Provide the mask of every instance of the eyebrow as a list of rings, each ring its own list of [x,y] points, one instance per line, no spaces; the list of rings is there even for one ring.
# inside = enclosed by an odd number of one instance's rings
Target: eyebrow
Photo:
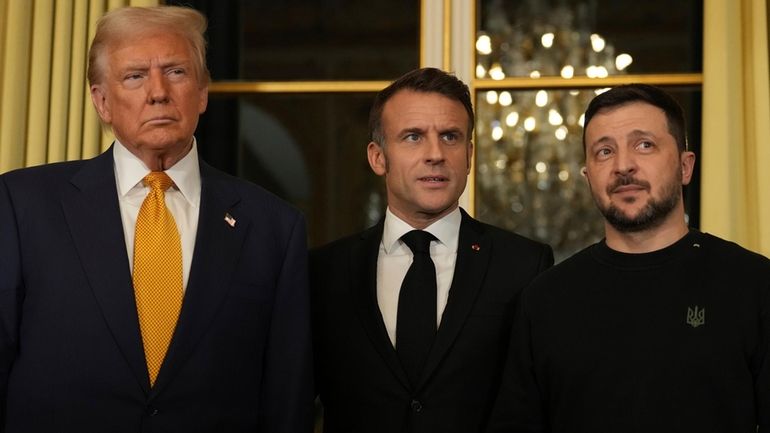
[[[597,145],[609,143],[615,143],[616,140],[608,136],[603,136],[598,139],[594,141],[589,144],[591,147],[595,147]]]
[[[459,135],[464,134],[464,130],[462,128],[456,127],[447,127],[449,128],[442,129],[438,132],[441,134],[450,133],[454,133]]]
[[[653,132],[639,129],[635,129],[626,134],[626,138],[630,138],[651,137],[655,138],[657,137]],[[615,139],[608,136],[603,136],[591,143],[590,142],[590,146],[608,143],[615,143]]]
[[[172,58],[166,59],[163,62],[157,63],[158,67],[162,69],[166,69],[172,67],[186,66],[192,63],[188,60],[177,58]],[[137,61],[128,61],[121,70],[145,70],[150,69],[152,62],[144,60]]]
[[[651,131],[636,129],[631,131],[631,132],[627,134],[627,137],[632,138],[643,137],[648,136],[652,137],[656,137],[656,135]]]
[[[398,135],[401,136],[408,133],[417,133],[422,134],[426,133],[424,128],[416,127],[408,127],[410,128],[405,128],[399,131]]]

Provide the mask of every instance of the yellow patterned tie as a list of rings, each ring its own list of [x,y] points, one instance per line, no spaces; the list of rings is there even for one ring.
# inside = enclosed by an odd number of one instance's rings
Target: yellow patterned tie
[[[181,308],[183,295],[182,257],[180,237],[173,216],[165,204],[165,190],[171,186],[173,182],[165,172],[152,172],[144,178],[144,183],[151,188],[142,205],[138,214],[135,232],[133,280],[137,308],[146,360],[150,378],[150,385],[154,384],[173,334]]]

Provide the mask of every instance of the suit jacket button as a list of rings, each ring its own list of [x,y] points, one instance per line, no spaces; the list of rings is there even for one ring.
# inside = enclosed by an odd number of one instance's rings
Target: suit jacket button
[[[151,417],[152,417],[156,416],[159,412],[159,410],[155,407],[151,406],[147,406],[146,410],[146,414]]]
[[[412,400],[410,404],[411,408],[413,411],[418,413],[422,411],[423,409],[422,403],[419,401],[415,399],[413,400]]]

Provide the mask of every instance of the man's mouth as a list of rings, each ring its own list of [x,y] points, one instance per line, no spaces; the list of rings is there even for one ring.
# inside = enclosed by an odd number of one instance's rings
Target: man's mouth
[[[649,182],[631,177],[621,177],[607,188],[607,192],[610,194],[615,194],[648,190],[651,188]]]
[[[175,121],[175,119],[169,116],[157,116],[159,117],[154,117],[146,121],[145,123],[152,125],[160,125],[170,123]]]
[[[620,186],[611,191],[614,193],[618,193],[633,192],[647,190],[644,186],[636,184],[631,184],[627,185]]]
[[[445,177],[441,176],[424,176],[419,178],[420,181],[433,183],[444,182],[448,181],[449,180]]]

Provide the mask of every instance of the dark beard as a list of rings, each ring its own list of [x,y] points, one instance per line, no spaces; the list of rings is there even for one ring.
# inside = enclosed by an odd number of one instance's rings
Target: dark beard
[[[641,232],[655,228],[661,225],[665,219],[674,209],[678,204],[681,198],[681,179],[671,183],[662,191],[663,194],[660,200],[650,198],[643,209],[634,217],[628,217],[617,207],[613,203],[607,207],[603,207],[597,202],[599,209],[609,223],[617,230],[624,233],[637,232]],[[650,185],[645,182],[639,182],[632,178],[626,178],[619,181],[609,189],[613,189],[617,186],[632,184],[643,184]]]

